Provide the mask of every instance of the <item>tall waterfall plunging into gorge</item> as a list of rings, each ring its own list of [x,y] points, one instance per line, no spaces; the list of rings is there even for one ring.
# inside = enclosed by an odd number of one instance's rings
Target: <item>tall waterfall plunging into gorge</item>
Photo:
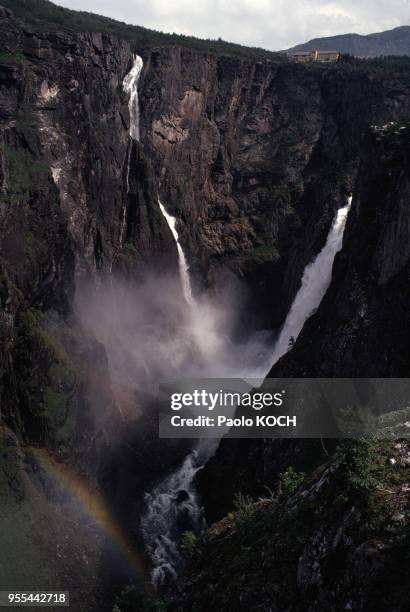
[[[123,88],[125,92],[129,94],[130,136],[132,140],[140,141],[140,118],[138,88],[139,79],[143,66],[143,61],[140,56],[135,55],[134,62],[131,70],[125,77],[123,81]],[[189,276],[188,267],[185,255],[181,245],[176,227],[176,218],[170,215],[166,210],[160,200],[158,201],[161,212],[168,224],[176,243],[178,253],[179,271],[183,293],[186,301],[191,305],[194,303]],[[130,148],[127,154],[126,189],[127,195],[129,190]],[[122,243],[123,230],[125,229],[125,220],[126,206],[124,206],[120,243]]]
[[[182,560],[178,545],[183,530],[190,529],[199,530],[203,524],[203,515],[195,485],[195,475],[215,451],[218,441],[203,440],[199,442],[176,471],[167,476],[146,494],[146,510],[141,519],[141,529],[147,551],[153,564],[152,577],[154,584],[159,584],[169,575],[176,575],[176,571]],[[261,383],[272,366],[288,349],[292,338],[296,339],[309,315],[318,306],[330,283],[334,257],[341,248],[346,219],[353,198],[349,197],[347,204],[338,210],[328,235],[325,245],[313,261],[304,270],[301,286],[294,300],[277,341],[269,350],[265,349],[266,355],[256,374],[256,368],[246,376],[246,369],[238,363],[236,372],[230,375],[238,377],[258,378],[257,384]],[[180,275],[187,301],[192,305],[192,294],[190,290],[188,267],[175,229],[175,219],[166,213],[164,207],[160,204],[163,213],[169,224],[177,244],[180,261]],[[200,299],[193,310],[193,317],[198,316],[200,327],[203,319]],[[215,357],[216,352],[210,352],[211,358]],[[246,351],[243,351],[242,357],[244,361]],[[226,374],[222,369],[219,376]],[[204,336],[209,332],[205,327]]]
[[[295,341],[302,329],[305,322],[314,309],[318,307],[330,283],[333,264],[336,253],[341,249],[347,216],[351,205],[352,197],[349,196],[347,204],[338,210],[332,225],[325,245],[313,261],[306,266],[302,277],[301,286],[292,304],[274,348],[272,366],[289,350],[291,343]]]
[[[123,80],[123,88],[125,92],[129,94],[129,104],[128,102],[130,122],[129,133],[131,141],[139,141],[140,137],[139,97],[138,96],[138,83],[143,65],[143,61],[140,56],[135,55],[133,65],[131,71],[127,74]],[[126,161],[126,189],[124,202],[123,206],[119,240],[120,247],[122,246],[126,222],[127,200],[129,189],[129,179],[131,156],[131,142],[128,147]]]
[[[245,346],[235,345],[227,332],[227,304],[223,308],[205,294],[194,299],[188,265],[177,228],[177,219],[168,213],[162,202],[158,199],[159,208],[172,233],[178,253],[179,278],[184,299],[180,300],[180,291],[172,278],[171,292],[176,288],[181,317],[170,343],[170,351],[166,355],[160,377],[185,375],[196,377],[223,377],[264,378],[274,363],[289,350],[292,340],[296,340],[305,322],[312,312],[320,303],[330,283],[334,257],[341,247],[346,220],[352,198],[349,197],[347,204],[338,210],[327,237],[326,244],[312,262],[306,266],[302,278],[301,286],[292,304],[278,338],[274,344],[256,340],[253,336]],[[217,440],[201,440],[193,447],[178,469],[162,478],[145,496],[145,508],[140,520],[140,528],[146,551],[152,563],[152,579],[155,584],[159,584],[169,575],[175,575],[178,567],[182,561],[179,542],[182,532],[189,529],[200,530],[204,525],[203,514],[195,482],[195,475],[213,453],[218,444]],[[138,82],[143,65],[142,58],[135,56],[133,67],[123,80],[123,88],[129,95],[130,141],[140,141],[140,121],[138,91]],[[176,367],[173,350],[181,350],[184,357],[185,346],[189,347],[186,353],[190,359],[182,359]],[[127,156],[126,190],[128,195],[131,151],[130,145]],[[161,340],[154,348],[159,353],[169,333],[166,325]],[[125,227],[126,206],[125,202],[121,235],[121,241]],[[160,280],[156,279],[155,285],[160,286]]]
[[[129,105],[128,103],[130,119],[130,135],[133,140],[138,141],[140,140],[140,125],[139,108],[138,85],[139,78],[143,67],[143,61],[141,57],[135,54],[134,62],[131,70],[125,77],[123,81],[123,88],[125,92],[129,94]]]
[[[189,270],[185,255],[179,239],[179,235],[176,226],[176,218],[170,215],[166,210],[160,200],[158,200],[160,209],[171,231],[175,241],[178,253],[179,273],[184,297],[188,304],[193,305],[194,303],[189,275]]]
[[[166,477],[145,496],[146,509],[141,518],[141,532],[147,552],[153,565],[152,578],[155,583],[161,582],[167,573],[174,574],[181,560],[178,541],[181,533],[181,521],[198,531],[202,526],[202,511],[198,498],[194,482],[194,477],[199,468],[204,464],[211,451],[209,443],[198,446],[188,454],[180,468]],[[169,214],[158,198],[159,208],[171,231],[177,248],[180,283],[188,312],[186,314],[188,324],[180,330],[180,334],[190,336],[193,344],[205,363],[211,363],[222,347],[223,341],[218,329],[218,316],[211,306],[203,301],[196,303],[193,297],[187,261],[181,244],[176,226],[177,219]],[[134,141],[140,141],[140,122],[138,88],[138,81],[143,65],[142,59],[136,54],[132,68],[123,81],[123,89],[129,94],[130,138]],[[127,153],[126,184],[126,195],[129,191],[129,176],[131,157],[131,145]],[[120,237],[121,245],[125,228],[127,203],[125,201]]]

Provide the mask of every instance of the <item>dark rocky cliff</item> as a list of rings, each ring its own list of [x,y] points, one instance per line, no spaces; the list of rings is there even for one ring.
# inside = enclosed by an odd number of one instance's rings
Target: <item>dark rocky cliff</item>
[[[244,279],[252,292],[252,308],[263,316],[264,325],[274,328],[280,324],[296,291],[304,267],[323,244],[334,212],[353,185],[364,136],[368,125],[407,115],[407,86],[392,75],[376,75],[364,65],[343,64],[327,68],[317,66],[310,69],[282,60],[255,63],[234,58],[209,56],[178,48],[144,51],[145,66],[141,79],[141,105],[144,142],[157,161],[160,190],[164,200],[180,219],[182,239],[198,283],[212,284],[225,266]]]
[[[388,610],[399,612],[408,611],[409,591],[409,533],[408,524],[410,512],[408,475],[410,454],[408,441],[395,443],[367,441],[351,441],[336,449],[335,453],[323,458],[321,466],[309,474],[286,470],[268,495],[267,489],[258,501],[243,496],[238,499],[235,510],[208,530],[200,541],[195,542],[187,552],[187,566],[172,595],[173,603],[169,609],[181,612],[186,610],[205,611],[212,608],[229,611],[240,610],[323,612],[346,610],[369,612]]]
[[[129,145],[127,100],[121,83],[132,62],[130,45],[107,35],[39,30],[15,19],[5,8],[1,13],[1,129],[2,233],[4,362],[5,414],[18,394],[12,373],[15,359],[28,381],[33,371],[18,350],[25,343],[16,341],[15,325],[34,342],[40,328],[59,330],[58,320],[71,332],[78,324],[70,313],[75,282],[85,277],[100,278],[117,269],[137,278],[151,267],[176,267],[175,245],[157,204],[158,192],[179,219],[179,228],[198,286],[214,285],[225,268],[244,279],[251,296],[256,324],[268,323],[271,330],[280,324],[297,287],[304,267],[323,243],[335,210],[352,186],[368,121],[399,117],[407,112],[407,86],[398,76],[373,73],[361,64],[309,69],[280,60],[253,61],[174,47],[140,49],[145,62],[140,84],[142,144]],[[20,406],[29,401],[22,382]],[[42,392],[36,392],[36,404],[43,406]],[[64,392],[79,385],[70,380]],[[13,420],[20,411],[13,403]],[[107,405],[113,404],[107,388]]]
[[[1,363],[1,482],[4,495],[1,512],[2,532],[10,530],[10,538],[1,540],[3,553],[11,565],[1,578],[3,588],[29,586],[27,579],[33,580],[39,558],[44,559],[43,587],[79,583],[79,591],[72,604],[80,610],[94,610],[107,604],[101,590],[93,586],[100,584],[104,539],[89,529],[82,529],[81,519],[48,473],[58,461],[80,475],[94,492],[106,480],[104,460],[115,452],[124,430],[117,394],[111,383],[105,348],[80,324],[73,311],[73,299],[77,281],[88,278],[97,284],[114,269],[122,269],[136,279],[147,266],[165,265],[176,270],[176,251],[172,236],[158,209],[150,165],[136,144],[130,149],[128,134],[128,101],[122,90],[122,80],[132,60],[129,44],[104,35],[61,32],[36,32],[0,7],[0,204],[1,226],[0,251],[1,285],[0,345]],[[46,468],[29,454],[31,445],[46,449]],[[125,172],[128,155],[132,161],[127,194]],[[121,229],[124,208],[129,216],[122,242]]]
[[[271,370],[269,377],[407,377],[410,366],[409,326],[408,305],[410,297],[408,287],[409,268],[408,235],[409,159],[410,147],[408,123],[404,122],[375,127],[369,130],[362,156],[355,186],[353,201],[344,236],[343,247],[336,257],[330,286],[317,310],[306,322],[294,346]],[[214,519],[228,509],[234,492],[249,485],[251,494],[262,493],[263,484],[271,486],[280,471],[290,463],[300,468],[323,458],[323,450],[319,442],[301,442],[241,441],[223,441],[217,453],[200,476],[209,503],[209,511]],[[225,480],[226,470],[219,467],[228,464],[241,466],[235,477]],[[215,491],[223,491],[222,500],[216,496]]]
[[[346,604],[355,610],[384,610],[384,597],[388,597],[393,610],[406,610],[408,591],[394,585],[381,593],[376,584],[388,575],[398,576],[401,545],[408,536],[408,451],[396,461],[394,453],[407,448],[405,443],[397,443],[394,449],[383,443],[344,443],[333,456],[335,441],[224,440],[199,477],[210,518],[216,520],[232,508],[234,494],[241,491],[257,497],[266,495],[266,489],[277,490],[287,473],[309,472],[316,480],[315,491],[320,492],[323,482],[333,483],[328,507],[310,515],[308,528],[310,543],[306,546],[302,528],[293,537],[303,545],[290,565],[286,554],[286,573],[294,578],[292,609],[338,609]],[[407,122],[373,127],[369,132],[362,155],[342,249],[336,257],[331,284],[317,311],[307,321],[294,346],[270,371],[271,377],[407,377],[409,372],[409,282],[408,221],[410,132]],[[389,466],[399,466],[393,478],[399,485],[397,505],[371,497],[367,510],[359,509],[361,497],[354,496],[355,506],[350,512],[359,512],[364,520],[358,542],[356,536],[341,543],[337,536],[324,536],[323,525],[336,527],[342,534],[350,520],[343,510],[343,500],[352,499],[352,493],[340,493],[341,480],[333,481],[333,476],[323,479],[323,466],[315,473],[315,466],[325,464],[335,475],[340,467],[336,454],[347,447],[360,461],[360,479],[365,477],[367,493],[372,496],[384,489]],[[302,485],[298,507],[290,511],[270,553],[260,552],[271,559],[276,558],[296,516],[303,511],[302,497],[309,498]],[[222,538],[213,546],[207,542],[203,553],[219,560],[229,537],[223,530]],[[373,528],[379,511],[398,539]],[[322,551],[307,573],[301,566],[314,549]],[[248,521],[257,534],[263,527],[265,518],[255,516]],[[374,444],[372,459],[363,460],[363,448],[367,450]],[[240,558],[245,573],[247,562],[242,554],[231,552]],[[263,601],[263,596],[256,587],[251,594]],[[409,580],[407,569],[399,580],[401,584]],[[379,544],[371,551],[370,541],[374,536]],[[279,610],[289,604],[282,602],[277,604]],[[394,508],[405,509],[396,515]],[[268,601],[276,601],[272,592]],[[341,604],[346,595],[350,602]],[[377,550],[384,551],[382,560]],[[193,597],[188,586],[188,598]]]

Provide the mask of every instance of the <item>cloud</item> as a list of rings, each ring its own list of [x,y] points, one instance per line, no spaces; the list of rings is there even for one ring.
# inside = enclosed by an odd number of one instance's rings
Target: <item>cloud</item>
[[[231,41],[276,50],[289,47],[312,38],[352,32],[364,34],[410,24],[410,0],[293,0],[201,0],[57,0],[56,3],[69,8],[94,12],[127,22],[166,32],[174,32],[214,39],[219,37]]]

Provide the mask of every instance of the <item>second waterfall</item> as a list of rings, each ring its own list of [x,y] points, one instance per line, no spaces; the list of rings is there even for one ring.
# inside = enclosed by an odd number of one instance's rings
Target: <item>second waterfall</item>
[[[180,243],[179,236],[176,226],[176,219],[166,212],[165,208],[162,203],[158,200],[160,209],[170,229],[175,241],[177,247],[180,277],[184,298],[188,304],[193,305],[194,301],[192,293],[188,264],[182,247]]]

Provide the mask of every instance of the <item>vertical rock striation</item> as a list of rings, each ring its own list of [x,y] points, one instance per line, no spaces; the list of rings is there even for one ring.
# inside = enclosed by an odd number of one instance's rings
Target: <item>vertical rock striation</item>
[[[281,323],[298,288],[303,270],[324,244],[333,216],[353,184],[368,123],[404,116],[408,111],[407,86],[393,75],[377,77],[364,66],[354,66],[346,63],[326,68],[318,65],[310,68],[282,60],[251,61],[233,57],[208,55],[185,49],[174,47],[142,50],[145,65],[140,84],[142,136],[146,149],[156,165],[161,195],[180,222],[179,232],[198,285],[214,284],[225,268],[231,270],[251,287],[253,306],[268,327],[276,327]]]

